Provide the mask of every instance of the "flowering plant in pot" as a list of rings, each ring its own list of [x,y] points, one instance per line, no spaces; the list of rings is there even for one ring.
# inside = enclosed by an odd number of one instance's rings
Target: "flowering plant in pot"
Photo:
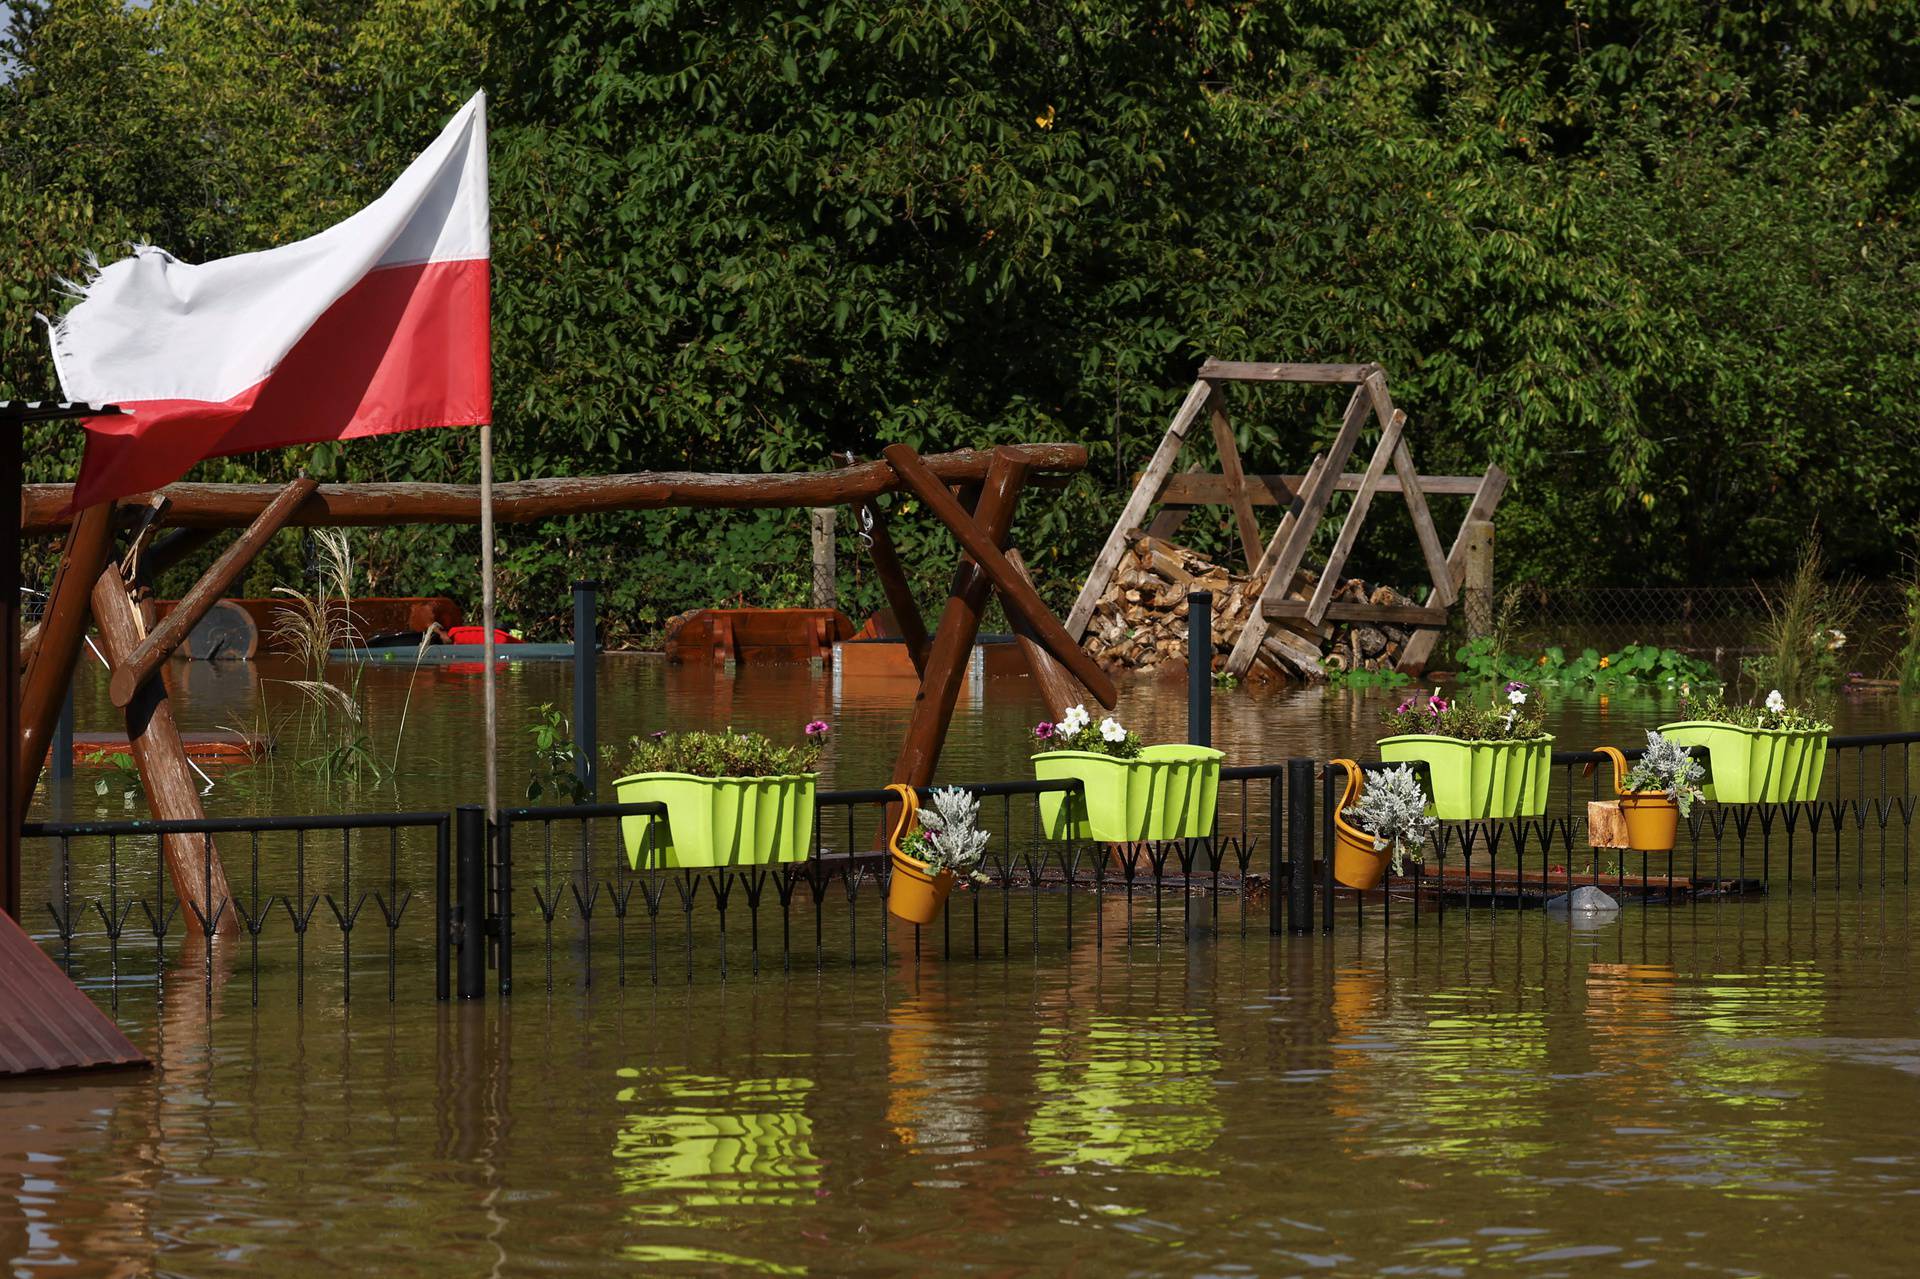
[[[1444,820],[1469,820],[1538,815],[1544,813],[1553,737],[1543,731],[1543,714],[1527,683],[1511,680],[1484,706],[1466,697],[1444,700],[1438,692],[1409,697],[1381,717],[1390,734],[1377,742],[1382,760],[1389,762],[1426,762],[1433,793],[1432,814]]]
[[[1111,715],[1095,725],[1083,704],[1069,708],[1058,722],[1042,722],[1033,729],[1037,750],[1032,761],[1039,780],[1079,780],[1080,792],[1050,791],[1039,796],[1042,829],[1046,837],[1115,843],[1206,837],[1212,833],[1222,751],[1185,744],[1146,745]]]
[[[990,834],[977,828],[979,801],[974,795],[954,786],[933,791],[931,807],[921,807],[913,787],[896,783],[887,788],[900,796],[899,817],[889,843],[893,871],[888,893],[888,912],[914,925],[932,923],[953,887],[989,881],[979,869]]]
[[[1659,726],[1661,735],[1683,746],[1706,746],[1710,759],[1706,796],[1721,803],[1778,803],[1816,799],[1823,776],[1831,724],[1806,708],[1791,706],[1776,688],[1759,705],[1731,705],[1712,692],[1695,698],[1690,689],[1682,688],[1683,719]]]
[[[1403,862],[1423,847],[1438,825],[1438,819],[1427,814],[1428,798],[1410,764],[1364,773],[1354,761],[1336,758],[1331,765],[1346,770],[1346,787],[1335,813],[1334,876],[1341,884],[1364,891],[1378,886],[1390,865],[1395,875],[1403,873]]]
[[[1596,749],[1612,759],[1617,805],[1625,820],[1628,847],[1642,852],[1668,852],[1675,846],[1679,819],[1690,814],[1693,804],[1705,796],[1700,784],[1706,770],[1692,758],[1688,747],[1650,729],[1644,754],[1629,769],[1621,751],[1608,745]]]
[[[669,809],[664,824],[650,814],[622,817],[622,833],[630,866],[638,869],[644,856],[650,868],[712,868],[802,861],[806,858],[813,829],[818,757],[830,727],[822,720],[807,724],[800,744],[782,745],[757,732],[660,732],[631,741],[628,773],[612,783],[619,803],[658,802]]]

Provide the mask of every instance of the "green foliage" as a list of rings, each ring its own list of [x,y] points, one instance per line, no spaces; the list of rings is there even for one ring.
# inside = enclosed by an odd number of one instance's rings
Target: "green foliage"
[[[1425,846],[1440,823],[1426,813],[1429,799],[1411,766],[1403,764],[1397,767],[1367,772],[1359,801],[1341,814],[1350,824],[1373,836],[1376,852],[1391,849],[1391,870],[1396,875],[1403,873],[1403,860]]]
[[[1743,671],[1758,686],[1778,689],[1790,700],[1799,700],[1816,691],[1831,689],[1844,675],[1842,652],[1861,610],[1861,585],[1855,580],[1828,581],[1818,537],[1808,540],[1791,577],[1782,592],[1763,596],[1769,615],[1760,635],[1762,653],[1742,661]]]
[[[537,722],[527,729],[533,740],[532,760],[526,798],[530,804],[537,803],[544,797],[575,803],[582,803],[589,797],[586,787],[575,771],[580,749],[573,738],[570,718],[550,703],[542,703],[536,710]]]
[[[1426,734],[1472,741],[1530,740],[1544,733],[1544,715],[1541,701],[1523,685],[1511,684],[1503,690],[1490,693],[1486,705],[1477,704],[1470,695],[1444,700],[1436,689],[1430,694],[1413,694],[1396,707],[1382,713],[1381,721],[1388,734]]]
[[[1909,559],[1907,575],[1903,590],[1905,605],[1903,624],[1905,634],[1904,641],[1896,662],[1896,677],[1899,681],[1900,691],[1909,694],[1920,693],[1920,553]]]
[[[1342,667],[1334,667],[1327,671],[1327,685],[1331,688],[1343,688],[1357,691],[1390,690],[1408,685],[1411,681],[1409,676],[1402,672],[1388,668],[1376,671],[1369,671],[1364,669],[1348,670]]]
[[[1708,686],[1718,682],[1712,667],[1706,662],[1671,649],[1633,644],[1603,655],[1589,646],[1570,658],[1561,646],[1552,646],[1536,656],[1501,651],[1496,640],[1483,638],[1470,641],[1455,652],[1462,679],[1474,683],[1504,682],[1523,679],[1538,684],[1609,691],[1634,687]]]
[[[782,746],[760,733],[735,733],[730,729],[724,732],[691,731],[678,733],[657,733],[649,737],[631,739],[627,773],[672,772],[707,777],[754,777],[787,776],[817,772],[820,746],[812,733],[802,745]]]
[[[380,191],[475,86],[491,90],[496,421],[501,478],[689,467],[722,470],[818,468],[832,451],[1064,438],[1088,444],[1090,472],[1051,500],[1028,498],[1015,536],[1049,599],[1066,602],[1201,358],[1377,360],[1389,370],[1423,470],[1470,473],[1497,461],[1514,479],[1499,516],[1506,571],[1534,581],[1745,581],[1788,565],[1817,512],[1837,562],[1883,572],[1920,514],[1920,459],[1906,435],[1920,380],[1914,313],[1920,32],[1888,6],[1599,0],[1577,10],[1433,0],[1285,0],[1234,6],[1075,0],[995,7],[964,0],[643,0],[639,3],[211,1],[26,0],[1,41],[0,156],[0,395],[45,396],[55,387],[35,313],[60,309],[58,280],[146,238],[197,261],[286,242],[336,222]],[[794,513],[664,513],[572,520],[502,535],[503,622],[538,633],[561,625],[566,575],[602,576],[612,636],[645,634],[690,605],[804,601],[806,521]],[[330,478],[472,480],[474,433],[448,429],[206,463],[202,480],[284,479],[301,463]],[[1331,390],[1235,390],[1233,428],[1256,469],[1293,472],[1329,441],[1340,405]],[[393,557],[392,589],[471,596],[472,554],[449,530],[423,530],[413,553]],[[893,525],[914,576],[935,592],[951,561],[945,535],[910,517]],[[28,441],[34,479],[70,478],[80,454],[76,429],[50,425]],[[1416,562],[1402,516],[1380,513],[1403,537],[1365,540],[1350,570],[1390,578]],[[1226,512],[1201,512],[1185,530],[1203,552],[1234,539]],[[880,600],[872,579],[853,569],[843,587],[857,612]]]
[[[1831,731],[1831,720],[1810,707],[1790,705],[1776,689],[1760,704],[1729,704],[1719,694],[1711,692],[1694,697],[1690,694],[1682,699],[1682,714],[1685,719],[1723,723],[1749,729],[1803,731]]]

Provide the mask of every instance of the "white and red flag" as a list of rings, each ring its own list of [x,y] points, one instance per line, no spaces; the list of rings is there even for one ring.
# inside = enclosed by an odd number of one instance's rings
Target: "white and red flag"
[[[67,399],[117,403],[128,415],[87,419],[88,441],[73,504],[75,508],[164,486],[202,459],[278,447],[418,429],[491,422],[488,183],[484,94],[476,94],[383,195],[353,216],[305,240],[195,266],[149,245],[99,271],[53,331],[54,360]]]

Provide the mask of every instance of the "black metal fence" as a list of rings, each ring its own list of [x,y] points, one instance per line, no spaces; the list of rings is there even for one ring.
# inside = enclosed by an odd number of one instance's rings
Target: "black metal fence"
[[[117,1004],[124,986],[198,978],[209,998],[244,973],[252,997],[306,1000],[317,981],[345,1003],[373,980],[390,1000],[430,990],[436,998],[749,975],[938,955],[958,960],[1058,956],[1071,949],[1166,944],[1197,934],[1298,933],[1419,923],[1442,911],[1518,911],[1585,884],[1649,905],[1734,899],[1770,892],[1870,891],[1909,880],[1920,787],[1914,756],[1920,733],[1833,738],[1821,799],[1803,804],[1697,805],[1670,854],[1591,848],[1584,804],[1609,792],[1603,755],[1555,752],[1548,812],[1534,818],[1444,824],[1421,863],[1363,893],[1333,880],[1332,821],[1339,778],[1314,759],[1224,769],[1214,831],[1210,838],[1118,846],[1045,839],[1038,797],[1079,783],[1025,781],[971,785],[991,836],[982,883],[955,894],[938,923],[919,930],[888,920],[891,871],[880,841],[889,791],[821,792],[807,855],[794,863],[706,870],[662,869],[652,856],[628,857],[620,820],[665,814],[658,804],[503,809],[491,831],[481,811],[161,822],[44,823],[26,827],[26,841],[47,854],[48,948],[78,981],[104,987]],[[217,839],[231,898],[201,912],[171,887],[159,837],[168,834],[200,837],[204,876]]]

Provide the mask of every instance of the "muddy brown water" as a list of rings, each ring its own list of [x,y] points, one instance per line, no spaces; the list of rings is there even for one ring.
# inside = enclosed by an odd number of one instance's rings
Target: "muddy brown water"
[[[159,1063],[151,1075],[0,1086],[0,1250],[17,1274],[336,1274],[739,1273],[1228,1274],[1908,1274],[1920,1231],[1911,1217],[1920,1175],[1920,996],[1913,959],[1915,907],[1898,857],[1887,879],[1836,874],[1749,898],[1628,909],[1590,927],[1536,912],[1454,911],[1310,937],[1268,937],[1261,907],[1224,901],[1217,936],[1191,942],[1119,900],[1084,901],[1069,943],[1057,899],[1042,899],[1031,934],[980,959],[896,947],[889,962],[701,967],[693,980],[578,983],[564,946],[554,989],[527,971],[511,1000],[450,1007],[421,996],[420,955],[402,956],[402,997],[382,999],[377,947],[352,1003],[317,978],[297,1002],[283,953],[251,978],[175,944],[161,965],[128,964],[117,1017]],[[883,778],[911,687],[839,688],[820,671],[746,671],[734,678],[611,657],[601,662],[603,740],[693,723],[791,733],[816,716],[835,724],[823,784],[865,786]],[[275,765],[216,774],[211,813],[437,808],[478,799],[479,698],[472,678],[420,673],[396,777],[385,785],[327,792],[298,766],[298,732],[287,727]],[[1367,750],[1382,696],[1236,689],[1219,694],[1214,735],[1236,763]],[[1026,730],[1040,711],[1021,681],[996,681],[963,699],[941,774],[958,781],[1025,776]],[[251,727],[297,699],[269,670],[200,668],[176,692],[186,728]],[[1555,699],[1551,726],[1568,748],[1627,741],[1671,711],[1659,698]],[[515,668],[503,683],[507,738],[520,743],[538,705],[568,700],[562,666]],[[1127,686],[1119,714],[1150,738],[1184,734],[1184,687],[1143,681]],[[1864,699],[1839,706],[1839,731],[1877,731],[1920,721],[1912,703]],[[50,814],[123,816],[84,769],[71,789],[42,797]],[[370,676],[373,741],[389,745],[407,679],[386,670]],[[110,724],[103,688],[81,690],[81,728]],[[76,971],[105,1004],[108,989],[91,952]],[[28,867],[29,889],[48,880],[44,847]],[[523,749],[501,789],[525,786]]]

